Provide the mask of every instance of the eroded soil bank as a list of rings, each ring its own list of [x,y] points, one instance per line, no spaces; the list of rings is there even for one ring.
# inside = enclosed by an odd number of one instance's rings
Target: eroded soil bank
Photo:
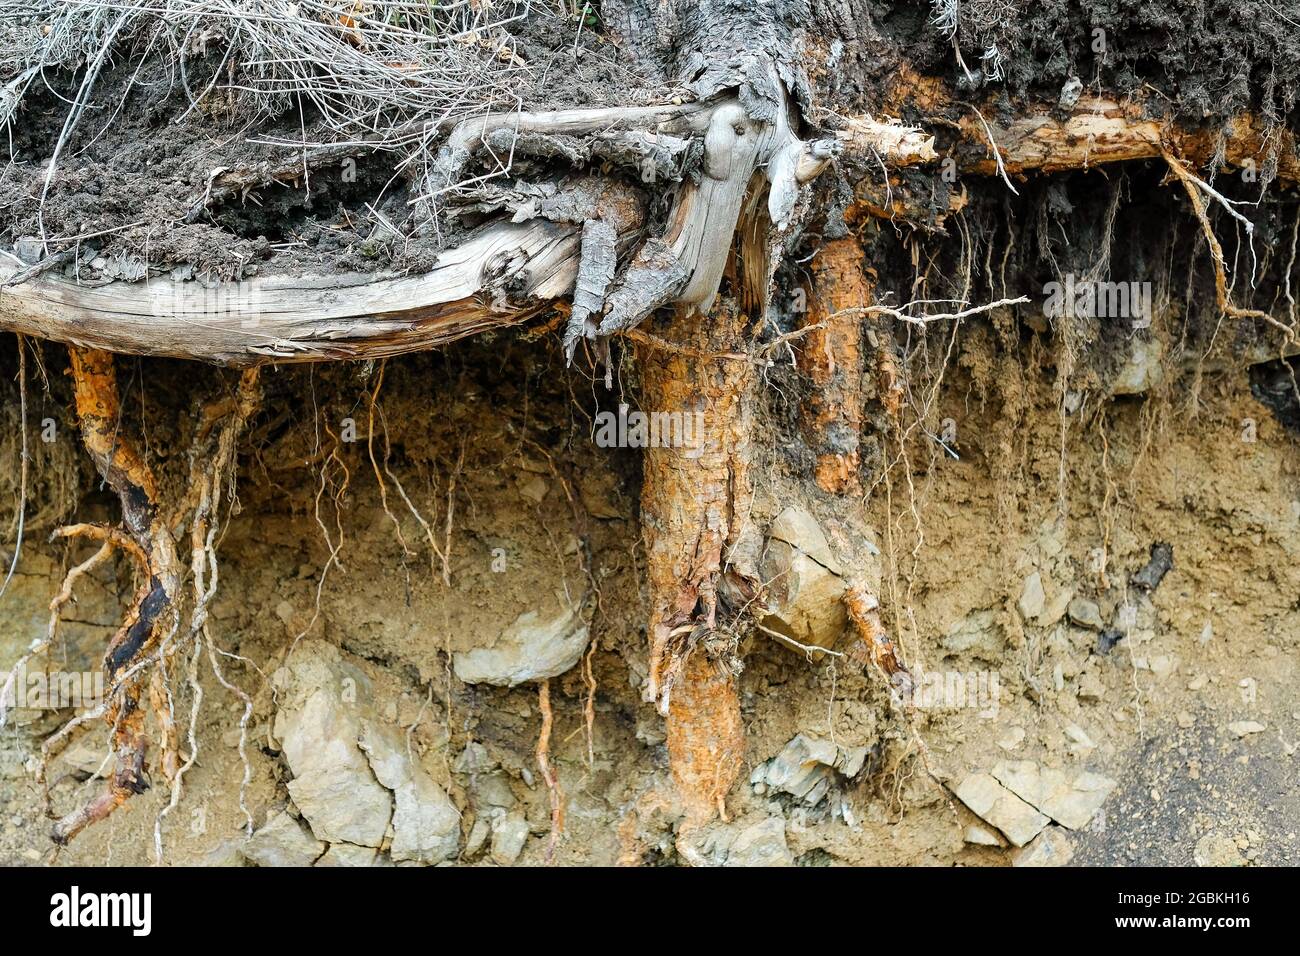
[[[949,360],[928,416],[937,440],[908,441],[910,464],[881,469],[898,446],[865,430],[861,498],[815,491],[797,423],[803,381],[784,356],[764,373],[754,523],[767,531],[764,563],[804,595],[770,625],[847,650],[849,626],[839,602],[844,580],[882,569],[882,611],[920,682],[910,713],[850,657],[798,651],[758,630],[739,647],[744,770],[726,802],[729,817],[689,836],[694,859],[717,863],[1004,865],[1017,862],[1293,864],[1300,858],[1297,744],[1300,739],[1300,496],[1290,395],[1278,366],[1206,366],[1196,377],[1141,351],[1130,395],[1061,399],[1052,350],[1028,332],[1012,380],[978,318],[957,334],[933,330]],[[241,806],[240,700],[204,667],[195,672],[204,696],[191,741],[185,731],[193,695],[183,672],[171,678],[185,755],[199,747],[181,799],[159,828],[167,863],[669,864],[683,862],[661,717],[641,697],[647,662],[645,563],[638,512],[642,451],[596,445],[592,415],[633,399],[635,368],[622,361],[613,392],[564,365],[555,338],[513,333],[387,363],[373,413],[374,366],[265,371],[266,402],[241,445],[237,505],[219,544],[220,583],[210,626],[229,680],[254,701],[247,732],[249,839]],[[90,546],[45,542],[58,521],[115,520],[116,502],[91,479],[68,408],[62,349],[43,350],[50,391],[34,372],[29,387],[33,482],[23,559],[0,608],[0,664],[7,667],[48,627],[48,606],[67,568],[91,554]],[[163,779],[56,853],[34,773],[42,741],[75,713],[25,708],[0,739],[0,862],[15,864],[143,864],[153,861],[155,819],[171,798]],[[182,469],[191,402],[229,385],[229,374],[177,363],[120,361],[128,428],[139,427],[160,474]],[[133,589],[126,561],[80,582],[50,665],[66,672],[93,671]],[[63,814],[99,791],[107,728],[91,721],[51,763],[46,777],[54,811]],[[552,847],[552,803],[535,754],[543,721],[539,681],[549,674],[550,764],[562,793],[563,831]],[[982,807],[979,791],[1027,798]]]

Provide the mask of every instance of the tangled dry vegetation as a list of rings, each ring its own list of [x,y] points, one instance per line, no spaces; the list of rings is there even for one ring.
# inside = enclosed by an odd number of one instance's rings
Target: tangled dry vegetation
[[[372,2],[185,0],[116,3],[97,0],[7,1],[0,5],[0,52],[8,73],[0,97],[0,129],[16,122],[25,97],[49,82],[47,75],[60,70],[80,76],[64,118],[45,173],[42,201],[55,176],[72,132],[83,122],[107,130],[137,83],[148,84],[160,100],[179,88],[189,106],[171,121],[181,123],[192,113],[221,116],[245,134],[254,136],[266,123],[295,115],[304,125],[289,143],[302,149],[325,144],[394,152],[394,176],[410,166],[427,178],[432,173],[435,143],[452,123],[478,114],[519,110],[536,101],[548,63],[522,60],[509,27],[552,15],[576,32],[582,23],[551,7],[524,1],[429,3],[395,0]],[[106,117],[102,102],[90,109],[97,88],[110,68],[130,73],[114,112]],[[427,204],[449,186],[431,179],[418,191],[425,218],[432,215]],[[497,173],[508,170],[508,157],[502,157]]]

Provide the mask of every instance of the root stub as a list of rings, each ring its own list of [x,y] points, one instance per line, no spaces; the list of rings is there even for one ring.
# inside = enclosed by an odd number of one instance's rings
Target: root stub
[[[673,780],[685,813],[685,830],[706,822],[716,813],[726,820],[725,798],[740,773],[745,744],[735,677],[701,654],[695,654],[685,663],[677,691],[672,699],[667,720],[667,743]]]

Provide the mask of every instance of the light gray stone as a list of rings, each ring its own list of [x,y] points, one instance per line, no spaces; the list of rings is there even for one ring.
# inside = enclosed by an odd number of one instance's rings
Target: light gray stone
[[[545,617],[536,610],[526,611],[502,631],[487,645],[456,653],[452,661],[455,674],[461,681],[512,687],[525,682],[558,676],[574,667],[589,643],[589,628],[583,620],[580,607],[568,607],[562,594],[556,594],[559,612]]]
[[[1235,737],[1244,738],[1254,734],[1263,732],[1267,727],[1263,724],[1252,720],[1250,721],[1241,721],[1233,722],[1228,724],[1228,729]]]
[[[391,726],[367,722],[363,729],[360,744],[379,783],[392,792],[394,807],[392,818],[393,837],[389,853],[394,862],[415,862],[431,864],[452,858],[457,854],[460,829],[458,812],[445,792],[408,754],[405,743]]]
[[[1016,849],[1011,852],[1012,867],[1055,867],[1068,865],[1073,857],[1074,850],[1071,842],[1062,829],[1055,827],[1048,827],[1025,847]]]
[[[547,482],[539,476],[534,475],[518,483],[520,494],[526,499],[536,504],[541,502],[545,497],[549,489]]]
[[[837,576],[843,573],[831,550],[820,524],[806,509],[791,505],[781,512],[773,521],[768,530],[768,538],[783,542],[795,548]]]
[[[784,821],[779,818],[771,817],[738,832],[726,856],[726,867],[787,867],[795,865],[786,841]]]
[[[391,793],[378,782],[357,742],[361,734],[371,695],[369,682],[361,672],[344,661],[337,647],[319,640],[303,640],[274,678],[279,700],[273,731],[281,746],[294,778],[286,785],[295,805],[307,820],[316,837],[327,842],[379,847],[393,815]]]
[[[113,756],[107,752],[101,741],[95,740],[93,745],[87,740],[83,739],[69,747],[55,759],[71,770],[90,778],[109,776],[114,765]],[[3,685],[4,675],[0,673],[0,685]]]
[[[1071,621],[1080,626],[1096,631],[1101,631],[1106,627],[1101,615],[1099,606],[1094,601],[1077,597],[1069,602],[1068,613]]]
[[[1023,620],[1029,621],[1037,617],[1045,607],[1046,597],[1040,573],[1036,571],[1026,577],[1022,587],[1022,591],[1017,605]]]
[[[466,859],[471,859],[481,852],[491,835],[491,825],[485,817],[479,816],[475,820],[469,832],[463,854]]]
[[[790,639],[778,641],[797,653],[804,654],[802,647],[833,648],[843,635],[848,625],[847,611],[842,600],[845,588],[842,578],[789,542],[773,539],[768,542],[759,566],[759,573],[766,584],[767,612],[761,622],[764,627]]]
[[[493,823],[491,843],[491,859],[500,866],[511,866],[521,854],[529,834],[529,826],[526,818],[521,811],[514,811]]]
[[[1098,774],[1085,771],[1074,775],[1060,769],[1041,767],[1033,761],[1008,761],[997,764],[992,771],[993,777],[1006,788],[1039,811],[1067,828],[1078,830],[1087,826],[1116,785],[1116,781]]]
[[[1142,394],[1159,385],[1164,380],[1164,370],[1162,362],[1164,355],[1164,349],[1160,340],[1153,337],[1149,339],[1135,337],[1130,340],[1130,347],[1124,363],[1110,382],[1112,396]]]
[[[1001,847],[1005,846],[1005,841],[994,829],[977,824],[971,824],[964,829],[963,834],[964,842],[981,846]]]
[[[488,751],[482,744],[476,741],[470,741],[458,757],[454,767],[455,773],[480,773],[494,769],[497,765],[496,761],[492,759]]]
[[[378,850],[372,847],[362,847],[349,844],[333,844],[314,865],[318,867],[367,867],[374,866],[378,858]]]
[[[509,780],[504,772],[497,771],[489,773],[474,775],[471,780],[469,790],[474,807],[480,810],[496,808],[507,810],[513,809],[516,803],[516,799],[510,786]]]
[[[1039,627],[1051,627],[1057,623],[1065,617],[1069,605],[1073,597],[1073,589],[1063,589],[1056,592],[1050,600],[1046,601],[1042,610],[1033,620]]]
[[[244,867],[252,864],[244,855],[242,851],[247,840],[241,837],[223,840],[203,855],[200,866],[213,868]]]
[[[14,254],[26,264],[31,265],[38,263],[44,258],[44,244],[39,238],[31,237],[23,237],[14,242],[13,247]]]
[[[755,768],[750,778],[751,784],[763,788],[764,792],[777,791],[789,794],[808,806],[816,806],[841,779],[855,777],[861,770],[869,749],[865,747],[844,747],[829,741],[799,733],[774,757]]]
[[[299,867],[312,865],[326,850],[326,845],[311,835],[299,822],[286,812],[280,811],[274,815],[239,848],[242,855],[257,866],[270,867]]]
[[[998,621],[998,612],[991,609],[983,609],[972,612],[951,625],[940,642],[945,651],[955,654],[972,654],[985,660],[996,660],[1004,650],[1005,636],[1002,628]]]
[[[1193,854],[1193,861],[1199,867],[1241,867],[1247,864],[1236,843],[1231,837],[1217,832],[1211,832],[1200,838],[1195,847]]]
[[[1049,818],[1036,810],[1000,784],[997,780],[987,773],[974,773],[967,776],[957,788],[955,794],[975,814],[1001,831],[1015,846],[1024,846],[1050,823]]]

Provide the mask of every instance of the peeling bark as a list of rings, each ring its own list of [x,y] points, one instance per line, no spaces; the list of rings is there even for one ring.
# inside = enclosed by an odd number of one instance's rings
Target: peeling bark
[[[755,366],[748,356],[745,315],[724,299],[706,322],[693,321],[680,309],[664,332],[669,339],[642,340],[636,349],[642,376],[642,401],[646,413],[704,413],[704,433],[697,447],[652,447],[646,451],[642,506],[650,596],[650,666],[644,696],[666,714],[672,771],[690,823],[702,823],[719,810],[739,771],[743,744],[735,682],[736,618],[742,606],[755,594],[758,578],[754,565],[759,540],[748,513],[752,499],[750,439],[755,389]]]
[[[814,475],[818,486],[830,494],[847,494],[859,488],[859,445],[862,416],[861,384],[864,367],[861,312],[853,311],[871,305],[872,285],[865,272],[865,256],[860,242],[853,235],[828,242],[811,264],[812,283],[807,316],[811,330],[804,340],[804,366],[812,388],[803,409],[803,429],[816,458]]]

